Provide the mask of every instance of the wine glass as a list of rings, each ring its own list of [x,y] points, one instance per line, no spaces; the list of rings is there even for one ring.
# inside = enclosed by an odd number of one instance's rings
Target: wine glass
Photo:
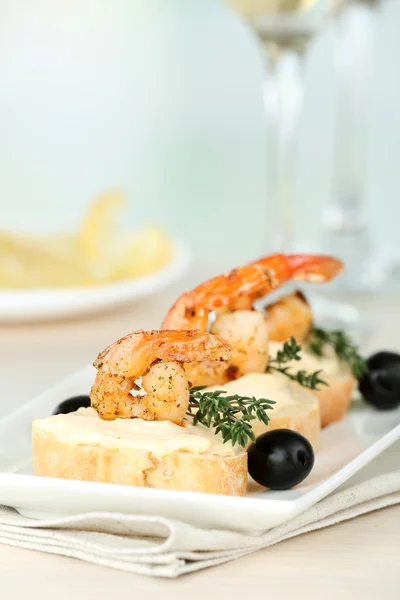
[[[383,282],[388,283],[398,276],[400,263],[397,257],[387,252],[374,250],[365,210],[366,192],[366,160],[368,112],[368,101],[372,87],[371,77],[374,51],[376,12],[384,0],[343,0],[338,7],[335,23],[335,56],[337,91],[335,106],[335,124],[332,196],[323,213],[323,221],[324,249],[342,258],[346,265],[346,272],[337,282],[333,282],[330,287],[345,291],[349,290],[358,291],[379,288]]]
[[[260,43],[266,64],[266,74],[264,88],[265,105],[267,117],[269,149],[269,172],[270,192],[269,212],[274,228],[269,237],[270,251],[295,252],[293,220],[295,193],[295,154],[298,135],[298,125],[302,102],[304,86],[304,75],[303,70],[307,51],[312,40],[333,13],[339,10],[344,0],[225,0],[245,18],[255,33]],[[362,330],[362,324],[357,309],[325,299],[306,286],[308,299],[313,307],[315,317],[327,323],[327,314],[334,315],[336,328]],[[272,210],[279,212],[271,215]]]
[[[268,206],[270,221],[274,226],[269,236],[270,249],[289,252],[294,250],[293,230],[295,165],[295,155],[298,133],[298,124],[302,103],[304,83],[303,69],[305,57],[309,43],[322,26],[332,5],[332,0],[225,0],[246,19],[258,38],[266,63],[264,95],[267,118],[269,154],[268,160],[270,189],[269,194],[270,201]]]

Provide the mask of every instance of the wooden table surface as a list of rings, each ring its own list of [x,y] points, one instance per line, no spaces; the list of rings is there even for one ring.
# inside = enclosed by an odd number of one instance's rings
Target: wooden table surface
[[[369,514],[324,530],[301,536],[233,562],[175,580],[156,580],[100,567],[71,559],[0,545],[0,571],[1,599],[32,597],[66,599],[106,598],[147,600],[168,597],[178,599],[216,598],[217,594],[226,598],[269,597],[313,600],[312,599],[391,600],[400,599],[400,505]],[[113,313],[61,323],[0,326],[0,374],[2,385],[0,401],[0,417],[95,358],[98,351],[121,335],[137,328],[157,328],[165,310],[177,293],[176,286],[159,297]],[[399,349],[399,297],[363,298],[350,299],[361,311],[372,332],[365,351],[383,348]]]

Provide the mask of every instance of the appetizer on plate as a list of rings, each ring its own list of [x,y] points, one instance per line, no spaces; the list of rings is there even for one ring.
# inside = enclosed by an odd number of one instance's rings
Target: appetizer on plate
[[[249,473],[260,484],[273,489],[287,489],[302,482],[312,468],[321,427],[343,416],[349,406],[356,378],[370,403],[377,389],[382,409],[392,406],[394,393],[400,386],[388,389],[387,376],[392,383],[400,369],[397,355],[390,355],[390,369],[383,369],[380,355],[371,358],[370,365],[359,356],[356,348],[343,332],[327,332],[314,326],[310,306],[299,291],[261,309],[253,304],[290,278],[319,282],[328,281],[342,269],[341,261],[325,256],[272,255],[218,276],[179,297],[165,317],[160,331],[135,331],[118,340],[100,353],[94,363],[97,373],[89,395],[63,401],[53,416],[33,421],[33,466],[36,475],[169,489],[235,495],[245,495]]]
[[[98,372],[91,393],[92,406],[69,414],[60,414],[44,419],[36,419],[33,424],[33,459],[34,471],[37,475],[161,488],[236,495],[245,495],[247,480],[247,456],[244,450],[231,444],[224,444],[222,435],[216,435],[209,427],[193,423],[193,418],[185,419],[190,406],[190,394],[189,383],[182,364],[186,362],[208,360],[222,361],[230,358],[231,352],[229,345],[212,334],[194,332],[166,331],[137,331],[122,338],[100,353],[95,363]]]

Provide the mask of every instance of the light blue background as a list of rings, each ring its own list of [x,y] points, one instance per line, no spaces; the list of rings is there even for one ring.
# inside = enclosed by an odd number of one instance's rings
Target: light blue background
[[[124,187],[134,202],[127,221],[134,226],[145,221],[158,221],[168,226],[174,233],[191,239],[196,252],[209,258],[228,252],[233,262],[261,253],[273,210],[268,205],[265,132],[261,92],[262,64],[254,38],[234,15],[218,0],[112,0],[0,0],[0,226],[49,229],[70,227],[77,223],[85,206],[97,192],[112,186]],[[400,2],[387,0],[376,17],[376,48],[367,129],[367,207],[376,246],[397,244],[400,215],[400,127],[398,108],[400,104],[399,36]],[[322,208],[328,199],[331,185],[334,80],[332,27],[327,29],[313,43],[307,64],[307,84],[298,158],[298,199],[296,207],[296,238],[319,241]]]

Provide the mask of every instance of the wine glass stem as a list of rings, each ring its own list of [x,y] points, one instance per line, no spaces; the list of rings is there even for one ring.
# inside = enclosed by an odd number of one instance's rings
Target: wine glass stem
[[[294,251],[294,208],[295,186],[295,164],[299,117],[302,105],[304,85],[304,52],[298,48],[282,47],[276,43],[263,41],[264,51],[267,68],[264,87],[264,99],[267,118],[268,150],[268,164],[269,168],[268,179],[269,186],[268,211],[270,216],[269,221],[274,226],[274,231],[270,231],[270,238],[275,248],[284,251]]]
[[[346,262],[346,272],[342,279],[342,286],[359,288],[363,287],[371,251],[370,233],[365,216],[366,149],[367,145],[368,101],[370,94],[370,83],[375,18],[373,6],[363,2],[352,2],[341,12],[336,20],[335,57],[337,80],[336,115],[334,144],[333,177],[332,197],[323,214],[324,238],[327,250],[341,257]]]

